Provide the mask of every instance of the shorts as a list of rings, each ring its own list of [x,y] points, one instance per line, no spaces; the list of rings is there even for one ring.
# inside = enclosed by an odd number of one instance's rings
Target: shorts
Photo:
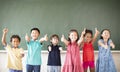
[[[83,68],[86,69],[89,67],[90,68],[95,68],[95,66],[94,61],[86,61],[88,62],[83,62]]]

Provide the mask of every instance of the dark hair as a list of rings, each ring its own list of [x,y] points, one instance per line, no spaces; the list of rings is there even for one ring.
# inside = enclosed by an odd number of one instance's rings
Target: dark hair
[[[33,28],[32,27],[31,32],[34,30],[37,30],[40,35],[40,30],[37,28]]]
[[[110,34],[110,30],[109,29],[103,29],[101,32],[101,36],[102,34],[105,30],[107,30]],[[103,39],[102,35],[101,37],[100,35],[100,39]]]
[[[90,33],[93,37],[93,33],[92,30],[86,29],[85,32],[84,36],[88,33]]]
[[[19,41],[20,43],[21,39],[19,36],[20,35],[12,35],[10,39],[10,41],[11,43],[13,38],[17,38]]]
[[[101,36],[102,34],[105,30],[109,31],[110,34],[110,30],[108,29],[103,29],[101,32]],[[100,35],[100,39],[103,39],[102,35],[101,37]],[[107,44],[108,44],[110,37],[107,42]]]
[[[69,36],[71,32],[76,32],[78,37],[76,41],[76,43],[79,39],[79,35],[77,30],[76,29],[72,29],[69,31],[69,35],[68,36]],[[68,37],[68,41],[71,41],[69,37]]]
[[[57,34],[53,34],[50,38],[51,41],[53,37],[56,37],[59,41],[59,36]]]

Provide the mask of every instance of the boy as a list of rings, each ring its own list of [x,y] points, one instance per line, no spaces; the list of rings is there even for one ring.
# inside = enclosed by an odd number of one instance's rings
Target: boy
[[[40,69],[41,65],[40,67],[41,63],[41,52],[42,44],[40,44],[44,41],[47,41],[47,36],[46,34],[43,38],[42,37],[39,41],[38,38],[40,35],[40,30],[37,28],[32,28],[31,31],[31,39],[32,37],[31,41],[30,39],[27,34],[26,34],[25,38],[27,42],[28,51],[27,56],[27,63],[26,68],[27,72],[34,72],[32,71],[36,72],[40,72]]]
[[[2,43],[3,47],[4,46],[7,51],[7,60],[8,58],[7,63],[7,67],[9,68],[9,72],[22,72],[22,58],[24,55],[23,49],[18,47],[20,46],[19,45],[21,40],[19,36],[17,35],[12,35],[10,39],[11,45],[7,44],[6,41],[6,35],[8,31],[7,27],[6,29],[5,27],[3,30]]]

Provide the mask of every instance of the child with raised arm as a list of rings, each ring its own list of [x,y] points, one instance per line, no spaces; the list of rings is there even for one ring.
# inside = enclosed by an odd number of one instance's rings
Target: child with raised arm
[[[40,35],[40,30],[37,28],[32,28],[31,31],[31,39],[32,37],[31,41],[27,34],[26,34],[25,38],[27,43],[28,52],[27,55],[26,64],[27,62],[26,69],[27,71],[25,72],[34,72],[32,71],[36,72],[40,72],[41,64],[41,53],[42,43],[43,41],[47,41],[47,36],[46,34],[43,38],[42,37],[39,41],[38,38]]]
[[[50,41],[51,43],[52,44],[48,45],[48,53],[49,51],[48,60],[48,64],[47,62],[48,67],[47,72],[61,72],[61,62],[60,51],[62,51],[62,48],[60,44],[59,46],[59,39],[58,35],[54,34],[50,37]]]
[[[104,29],[103,31],[102,29],[100,40],[98,42],[98,46],[99,50],[97,63],[96,66],[96,72],[117,72],[116,69],[113,58],[112,59],[111,47],[114,48],[115,48],[115,46],[111,39],[110,38],[110,30],[108,29]]]
[[[83,51],[83,64],[84,72],[87,72],[88,66],[90,68],[90,72],[95,72],[95,68],[94,59],[94,49],[93,45],[99,33],[100,32],[96,29],[98,28],[95,28],[95,34],[93,38],[93,35],[92,30],[85,29],[83,33],[82,34],[84,35],[82,35],[84,39],[83,39],[82,43],[81,47],[82,45]]]
[[[3,47],[4,46],[7,51],[7,67],[9,68],[9,72],[23,72],[22,69],[23,71],[22,64],[22,57],[24,56],[24,52],[22,48],[19,47],[19,46],[21,39],[18,35],[12,35],[10,39],[11,45],[7,44],[6,39],[6,37],[8,30],[9,29],[5,28],[3,30],[2,43]]]
[[[79,35],[77,31],[78,30],[73,29],[71,31],[70,29],[68,40],[65,39],[64,35],[62,35],[61,41],[64,42],[67,47],[67,51],[64,65],[62,71],[63,72],[83,72],[83,68],[81,63],[80,52],[80,45],[82,41],[82,38],[79,39]]]

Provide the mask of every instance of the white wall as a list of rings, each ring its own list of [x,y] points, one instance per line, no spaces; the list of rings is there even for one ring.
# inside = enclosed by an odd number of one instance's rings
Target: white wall
[[[0,50],[0,72],[8,72],[8,68],[6,68],[6,51],[2,50]],[[42,51],[42,61],[41,72],[47,72],[47,62],[48,52],[46,51]],[[117,68],[117,72],[120,72],[120,51],[112,51],[113,59],[114,57],[115,64]],[[61,57],[62,64],[63,66],[64,62],[66,52],[64,50],[61,54]],[[23,59],[23,66],[24,72],[26,72],[25,69],[26,65],[25,67],[25,62],[26,54],[25,57]],[[98,53],[99,52],[95,51],[95,61],[97,59]],[[83,52],[79,53],[82,54],[82,53]],[[26,51],[25,54],[27,53]],[[82,55],[81,54],[81,56],[82,56]]]

